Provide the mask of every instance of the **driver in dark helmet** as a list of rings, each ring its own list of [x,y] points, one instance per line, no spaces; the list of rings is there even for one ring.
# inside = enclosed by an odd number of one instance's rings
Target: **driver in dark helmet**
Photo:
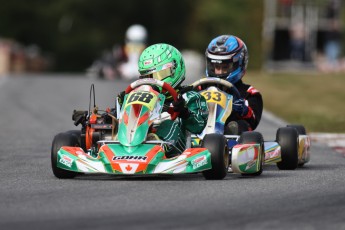
[[[248,52],[245,43],[238,37],[231,35],[222,35],[212,39],[205,52],[206,64],[206,76],[220,78],[228,81],[234,85],[238,90],[240,92],[241,98],[237,98],[233,103],[232,112],[229,118],[227,119],[225,132],[228,134],[238,135],[245,131],[255,130],[260,121],[263,109],[263,101],[260,92],[250,85],[244,83],[242,79],[246,72],[248,61]]]

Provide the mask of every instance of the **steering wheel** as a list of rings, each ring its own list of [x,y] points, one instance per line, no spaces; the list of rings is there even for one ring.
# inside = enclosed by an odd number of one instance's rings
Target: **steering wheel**
[[[140,79],[132,83],[126,88],[125,93],[127,94],[129,93],[136,88],[142,85],[154,85],[160,87],[169,93],[172,97],[175,102],[177,101],[178,95],[175,89],[169,84],[159,80],[151,78],[143,78],[145,79]],[[168,111],[168,112],[171,116],[171,120],[175,120],[179,114],[179,112],[172,111]]]
[[[242,98],[237,88],[231,83],[225,80],[218,78],[203,78],[199,80],[194,82],[192,85],[193,88],[197,88],[199,86],[208,84],[213,85],[219,84],[220,85],[224,86],[228,89],[229,89],[232,95],[237,99]]]

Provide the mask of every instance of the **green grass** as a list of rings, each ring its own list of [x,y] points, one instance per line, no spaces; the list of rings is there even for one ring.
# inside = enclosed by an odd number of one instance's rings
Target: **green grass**
[[[345,133],[345,74],[275,74],[260,72],[248,72],[244,78],[245,82],[251,84],[262,93],[264,102],[264,108],[282,118],[290,123],[294,123],[303,124],[309,132],[324,132]]]

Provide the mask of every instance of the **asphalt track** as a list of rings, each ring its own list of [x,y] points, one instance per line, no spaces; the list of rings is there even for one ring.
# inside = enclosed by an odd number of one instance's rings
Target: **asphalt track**
[[[206,181],[200,174],[159,177],[144,177],[85,176],[70,180],[60,180],[54,177],[51,170],[50,155],[51,142],[55,134],[75,128],[71,119],[73,109],[89,109],[89,88],[92,81],[82,77],[60,76],[26,76],[0,79],[0,229],[165,229],[325,229],[345,229],[345,158],[325,145],[315,144],[311,147],[312,155],[311,162],[304,167],[293,171],[280,171],[274,166],[266,166],[261,177],[246,177],[230,174],[222,181]],[[112,105],[115,94],[124,89],[128,83],[117,81],[95,81],[96,91],[96,104],[101,108]],[[273,138],[280,122],[265,115],[259,128],[263,133],[266,140]]]

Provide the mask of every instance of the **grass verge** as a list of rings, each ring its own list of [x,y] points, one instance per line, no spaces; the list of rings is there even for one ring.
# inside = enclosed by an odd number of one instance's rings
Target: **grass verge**
[[[322,74],[274,74],[262,72],[248,72],[244,78],[245,82],[251,84],[261,92],[264,100],[264,108],[282,118],[290,123],[302,124],[306,127],[308,132],[322,132],[345,133],[345,74],[334,74],[330,75]]]

